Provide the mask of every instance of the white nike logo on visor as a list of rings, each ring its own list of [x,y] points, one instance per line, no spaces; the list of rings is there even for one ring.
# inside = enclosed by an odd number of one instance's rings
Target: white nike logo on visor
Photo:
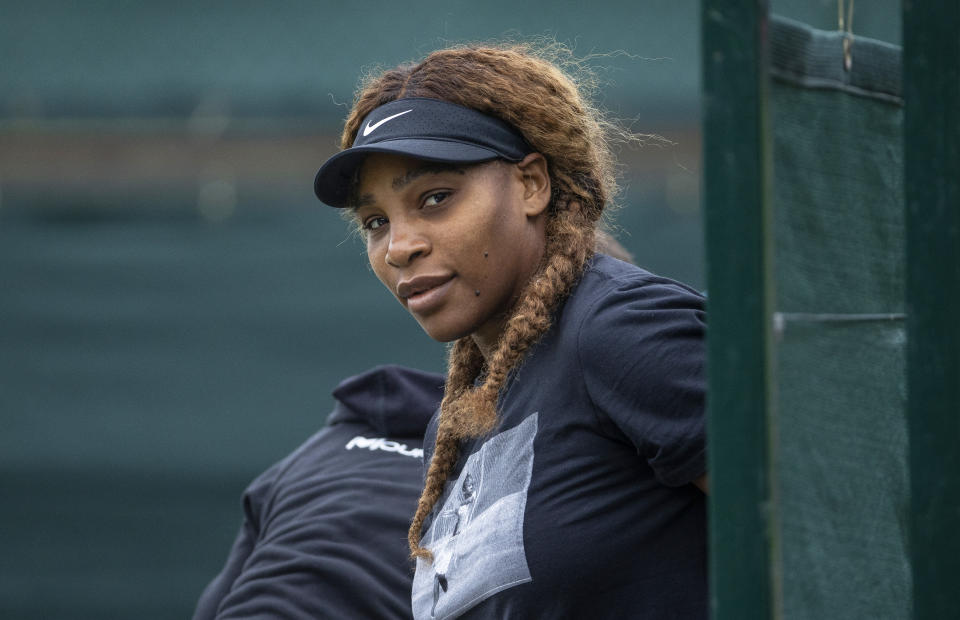
[[[369,121],[363,131],[363,136],[366,137],[380,126],[385,123],[395,118],[405,114],[412,111],[412,109],[392,115],[385,118],[371,125]]]

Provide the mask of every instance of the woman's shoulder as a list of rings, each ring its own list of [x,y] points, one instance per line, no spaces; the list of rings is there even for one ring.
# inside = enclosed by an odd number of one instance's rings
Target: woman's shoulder
[[[612,372],[611,363],[630,367],[646,363],[636,358],[661,359],[675,351],[700,357],[706,328],[705,297],[692,287],[604,255],[596,255],[588,265],[581,281],[563,312],[561,329],[563,341],[576,348],[584,373],[598,364],[602,372]]]
[[[702,472],[702,439],[705,384],[705,321],[704,296],[689,286],[608,257],[597,256],[584,274],[585,288],[577,291],[576,325],[570,325],[572,337],[564,340],[576,351],[577,369],[587,393],[601,419],[609,419],[645,454],[661,480],[668,484],[684,484]]]
[[[571,296],[564,314],[572,314],[571,318],[581,326],[585,323],[596,324],[586,320],[598,314],[616,313],[620,308],[635,313],[676,310],[682,312],[693,311],[702,319],[705,297],[693,287],[669,278],[658,275],[632,264],[601,254],[595,254],[588,263],[581,280]]]

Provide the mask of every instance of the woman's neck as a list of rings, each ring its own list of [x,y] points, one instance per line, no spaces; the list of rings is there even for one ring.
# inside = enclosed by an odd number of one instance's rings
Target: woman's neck
[[[481,353],[487,364],[496,350],[497,345],[504,330],[506,322],[506,316],[500,320],[493,324],[487,324],[476,330],[471,336]]]

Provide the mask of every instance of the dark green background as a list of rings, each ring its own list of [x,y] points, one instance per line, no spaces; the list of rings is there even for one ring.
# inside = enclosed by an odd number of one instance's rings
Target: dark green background
[[[360,72],[420,56],[437,46],[474,39],[547,36],[567,44],[594,69],[603,85],[597,100],[637,132],[661,134],[675,144],[625,149],[619,235],[641,265],[703,287],[699,205],[699,46],[697,2],[660,1],[593,4],[489,2],[368,3],[288,2],[0,2],[0,381],[0,618],[167,618],[188,616],[201,589],[219,568],[241,518],[239,496],[248,480],[320,427],[333,402],[328,393],[341,378],[385,361],[442,370],[444,346],[431,342],[378,284],[364,262],[363,248],[336,214],[318,205],[310,193],[311,172],[331,149]],[[858,32],[897,42],[894,2],[862,6],[853,25]],[[835,2],[775,1],[772,9],[824,28],[835,26]]]

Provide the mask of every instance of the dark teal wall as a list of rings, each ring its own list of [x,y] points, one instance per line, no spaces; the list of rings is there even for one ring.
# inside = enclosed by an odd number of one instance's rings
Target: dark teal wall
[[[323,1],[237,2],[131,2],[101,0],[81,3],[60,1],[0,4],[0,56],[8,60],[0,74],[0,92],[6,93],[6,115],[25,114],[99,116],[122,115],[188,115],[204,98],[241,116],[306,115],[332,122],[343,116],[355,85],[361,68],[410,60],[447,43],[492,38],[551,37],[574,48],[578,55],[611,54],[589,64],[604,68],[609,103],[643,100],[643,108],[624,111],[632,116],[647,109],[660,113],[696,115],[696,6],[694,2],[649,1],[640,11],[633,2],[608,2],[603,11],[583,2],[439,1],[404,3],[380,1],[353,3]]]
[[[14,2],[0,1],[0,116],[187,116],[202,102],[240,116],[305,115],[328,122],[341,118],[355,86],[359,68],[411,60],[445,44],[483,39],[549,37],[569,46],[581,57],[601,54],[587,63],[602,70],[605,103],[644,125],[647,116],[695,119],[698,113],[698,3],[691,0],[612,1],[600,3],[492,0],[481,3],[464,0],[431,0],[413,3],[374,1],[354,3],[306,0],[207,2],[132,2],[116,0]],[[892,0],[858,4],[854,33],[899,43],[898,3]],[[836,0],[778,0],[772,3],[773,11],[827,30],[836,27]]]

